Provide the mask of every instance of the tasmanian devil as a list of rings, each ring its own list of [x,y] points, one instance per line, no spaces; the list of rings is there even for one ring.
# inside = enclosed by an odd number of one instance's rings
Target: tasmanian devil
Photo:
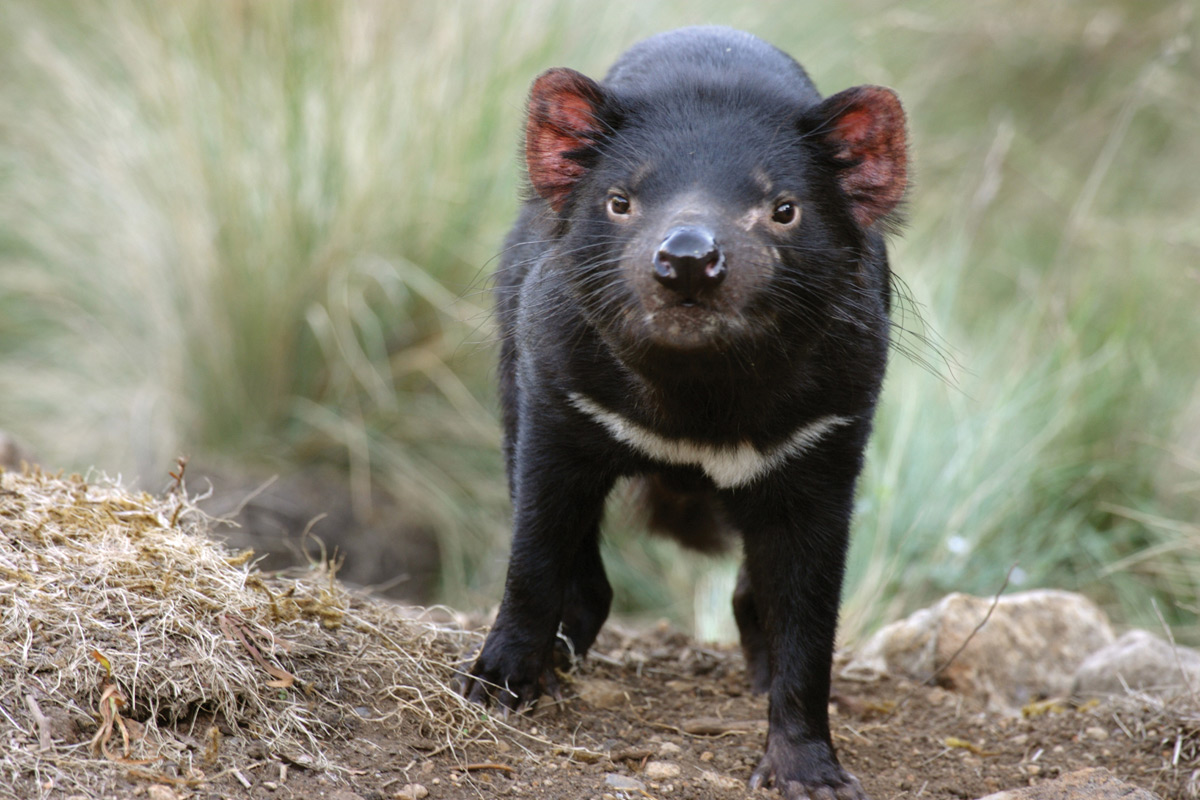
[[[774,785],[788,798],[864,798],[859,782],[839,765],[832,747],[827,714],[832,654],[852,504],[889,348],[890,275],[883,235],[906,187],[905,117],[895,93],[877,86],[854,87],[823,100],[799,63],[751,34],[702,26],[660,34],[632,47],[599,83],[569,69],[550,69],[535,80],[528,105],[524,152],[531,188],[496,275],[505,445],[515,529],[505,591],[496,621],[463,685],[469,699],[516,709],[558,689],[554,670],[556,641],[585,654],[608,616],[612,594],[599,553],[599,526],[606,497],[620,476],[638,477],[653,525],[695,547],[711,548],[726,530],[740,535],[745,556],[732,604],[754,689],[769,692],[768,744],[750,786]]]

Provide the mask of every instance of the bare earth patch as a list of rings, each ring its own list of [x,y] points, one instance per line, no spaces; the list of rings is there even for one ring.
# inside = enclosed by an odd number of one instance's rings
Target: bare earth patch
[[[482,640],[452,623],[449,612],[406,609],[348,592],[319,565],[303,576],[277,577],[256,572],[249,556],[230,552],[206,538],[208,524],[179,485],[162,497],[128,492],[117,486],[37,473],[0,473],[0,797],[25,798],[398,798],[736,798],[752,796],[743,788],[764,746],[766,702],[749,693],[738,652],[704,647],[663,626],[633,631],[610,625],[587,660],[565,681],[566,699],[504,722],[461,700],[454,691],[456,662]],[[943,688],[887,679],[866,683],[836,682],[832,718],[839,755],[874,798],[971,798],[1051,780],[1081,768],[1104,767],[1126,782],[1171,799],[1200,797],[1200,714],[1194,701],[1164,705],[1143,697],[1077,708],[1053,702],[1027,707],[1024,717],[998,716]]]

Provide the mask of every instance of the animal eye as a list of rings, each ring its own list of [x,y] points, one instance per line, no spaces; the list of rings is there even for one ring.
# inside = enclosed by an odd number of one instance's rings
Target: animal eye
[[[795,222],[799,217],[799,208],[797,204],[791,201],[783,201],[776,205],[772,214],[772,220],[776,223],[782,225],[789,225]]]
[[[607,207],[610,213],[617,216],[624,216],[630,213],[631,204],[629,199],[624,195],[617,193],[613,193],[609,195],[607,202]]]

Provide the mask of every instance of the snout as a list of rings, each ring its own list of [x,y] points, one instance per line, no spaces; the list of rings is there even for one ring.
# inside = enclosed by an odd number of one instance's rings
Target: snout
[[[660,284],[679,295],[685,303],[694,302],[699,295],[718,286],[725,279],[727,272],[726,259],[711,230],[701,226],[690,225],[675,227],[669,231],[653,256],[653,276]]]
[[[619,309],[620,338],[640,352],[655,353],[661,364],[684,368],[675,355],[695,360],[700,365],[710,357],[719,358],[769,330],[769,322],[759,318],[771,308],[768,293],[770,278],[779,257],[759,233],[736,224],[737,212],[702,197],[678,203],[684,208],[670,208],[660,219],[649,219],[623,251],[621,281],[614,286],[615,303],[606,295],[597,297],[598,319],[609,309]]]

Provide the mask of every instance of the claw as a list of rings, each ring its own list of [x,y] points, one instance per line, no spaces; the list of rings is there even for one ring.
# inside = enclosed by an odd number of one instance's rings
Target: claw
[[[837,800],[859,800],[866,797],[859,780],[853,775],[848,775],[849,783],[837,789]]]
[[[470,675],[464,677],[462,684],[461,693],[465,696],[468,701],[485,706],[485,708],[488,704],[488,694],[485,686],[478,678]]]
[[[552,643],[547,643],[543,659],[519,654],[515,657],[501,639],[501,643],[490,648],[485,645],[475,662],[463,677],[459,690],[467,700],[485,706],[496,705],[498,715],[507,721],[511,714],[532,710],[541,694],[549,694],[559,704],[564,699],[556,674],[548,663],[552,661],[550,654]]]
[[[788,800],[837,800],[834,791],[831,787],[825,786],[817,787],[811,790],[807,790],[803,785],[793,782],[789,782],[783,795]]]
[[[543,692],[551,697],[555,703],[562,703],[564,700],[561,685],[552,665],[546,669],[541,678],[541,687]]]
[[[784,800],[869,800],[860,783],[853,775],[839,769],[837,777],[818,778],[816,783],[796,780],[785,780],[777,774],[772,764],[765,760],[754,772],[748,782],[748,788],[753,791],[775,785]]]

